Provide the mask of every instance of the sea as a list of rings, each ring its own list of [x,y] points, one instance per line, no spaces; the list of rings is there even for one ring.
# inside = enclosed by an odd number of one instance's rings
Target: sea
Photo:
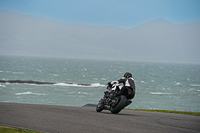
[[[74,59],[66,58],[44,57],[13,56],[6,56],[0,55],[0,80],[18,80],[27,81],[27,80],[43,82],[51,82],[55,84],[43,84],[11,83],[0,83],[0,102],[22,103],[37,104],[71,106],[76,106],[81,107],[87,104],[97,104],[103,96],[106,89],[106,85],[109,81],[118,80],[123,76],[125,72],[131,72],[135,81],[136,89],[136,93],[135,97],[132,101],[132,104],[127,107],[129,109],[153,109],[168,110],[185,111],[200,112],[200,64],[172,63],[145,62],[133,61],[100,60],[88,59]],[[80,84],[89,84],[89,86],[85,86]]]

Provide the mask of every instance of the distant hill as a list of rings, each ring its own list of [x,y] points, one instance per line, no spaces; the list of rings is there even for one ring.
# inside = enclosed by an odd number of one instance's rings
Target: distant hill
[[[189,62],[200,62],[200,56],[199,52],[200,48],[200,22],[195,22],[180,24],[176,24],[160,19],[149,22],[131,29],[125,29],[114,27],[92,26],[87,25],[71,24],[49,20],[44,18],[31,16],[27,15],[4,11],[0,11],[0,53],[3,54],[35,55],[44,56],[58,56],[82,58],[92,58],[115,59],[119,59],[157,61]]]

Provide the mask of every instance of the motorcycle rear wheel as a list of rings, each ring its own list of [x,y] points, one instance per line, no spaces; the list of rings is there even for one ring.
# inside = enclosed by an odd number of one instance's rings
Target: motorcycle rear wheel
[[[122,95],[121,95],[119,103],[115,106],[116,107],[111,106],[111,113],[116,114],[117,114],[125,107],[127,100],[126,96]]]

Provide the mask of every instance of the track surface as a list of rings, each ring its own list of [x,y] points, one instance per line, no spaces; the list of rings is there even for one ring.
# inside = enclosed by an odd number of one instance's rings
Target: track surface
[[[37,131],[56,133],[106,133],[104,132],[113,133],[134,133],[132,132],[139,133],[200,133],[200,117],[198,116],[187,115],[166,113],[145,112],[141,111],[137,111],[123,110],[118,114],[112,114],[108,111],[103,111],[100,113],[96,112],[95,108],[89,107],[73,107],[65,106],[43,105],[28,104],[10,103],[4,103],[0,102],[0,125],[29,129]]]

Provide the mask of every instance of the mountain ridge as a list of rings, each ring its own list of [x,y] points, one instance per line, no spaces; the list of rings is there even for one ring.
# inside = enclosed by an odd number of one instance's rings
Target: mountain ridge
[[[0,23],[0,34],[1,38],[0,47],[1,47],[0,52],[3,54],[35,55],[48,56],[52,55],[56,56],[89,58],[116,59],[127,60],[125,59],[134,60],[146,60],[165,61],[200,62],[198,49],[200,49],[200,23],[199,21],[181,24],[175,24],[162,19],[154,20],[130,29],[125,29],[116,27],[83,25],[79,24],[72,24],[54,21],[39,17],[38,17],[3,11],[5,12],[0,11],[0,19],[2,20]]]

